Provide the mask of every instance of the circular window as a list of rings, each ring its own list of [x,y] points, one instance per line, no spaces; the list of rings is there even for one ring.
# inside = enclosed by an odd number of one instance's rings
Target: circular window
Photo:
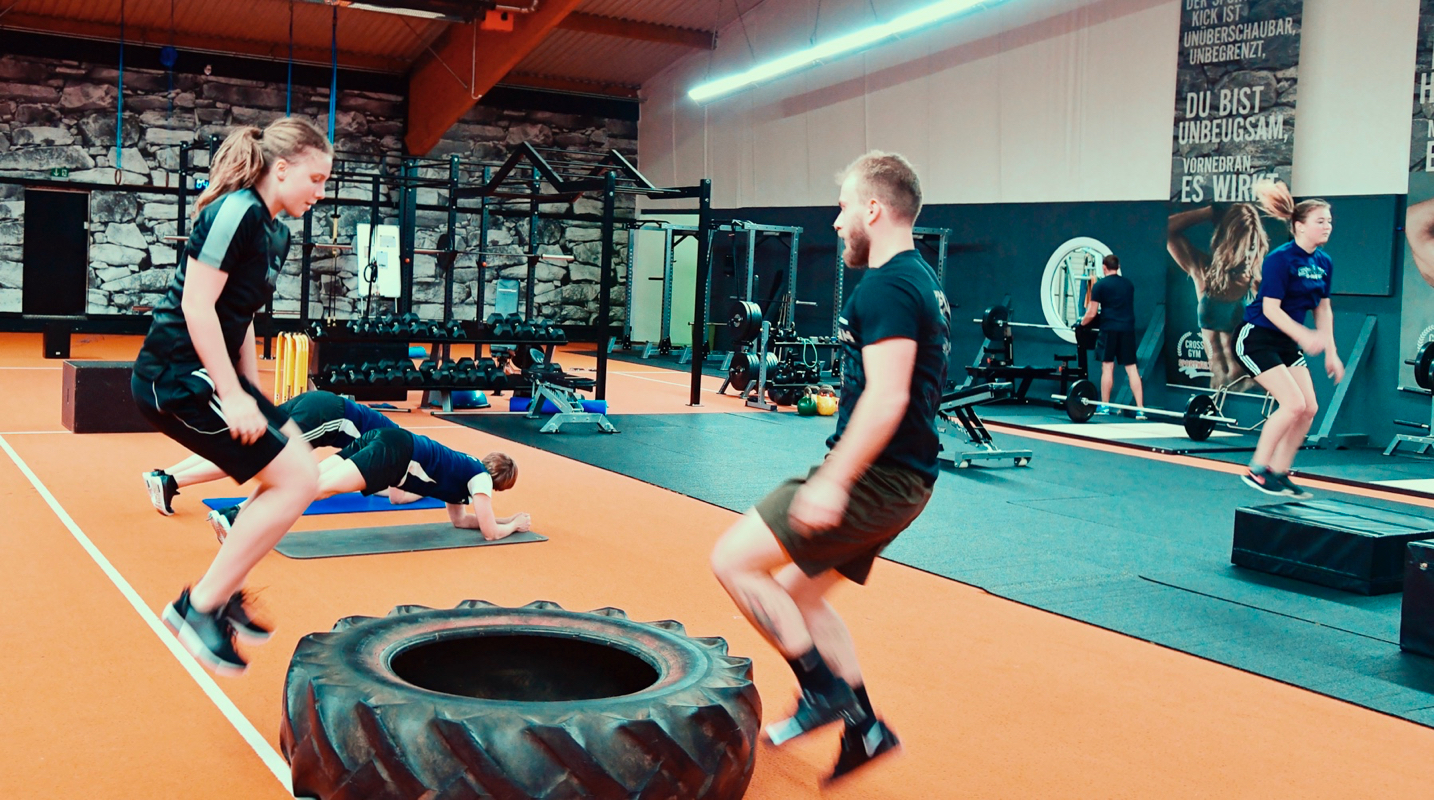
[[[1066,241],[1055,250],[1048,261],[1043,274],[1041,290],[1042,306],[1046,321],[1057,335],[1069,343],[1076,343],[1074,327],[1084,315],[1086,296],[1091,278],[1099,276],[1103,258],[1113,252],[1105,244],[1091,237],[1077,237]]]

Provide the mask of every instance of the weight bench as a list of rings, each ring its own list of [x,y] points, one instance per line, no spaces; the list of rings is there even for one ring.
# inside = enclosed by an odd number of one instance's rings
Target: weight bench
[[[526,416],[530,418],[539,418],[545,399],[551,401],[558,410],[541,428],[541,433],[557,433],[562,425],[572,423],[596,423],[604,433],[615,433],[619,432],[610,422],[604,413],[585,411],[582,406],[582,399],[576,392],[592,390],[597,385],[593,379],[580,377],[549,368],[540,367],[527,371],[532,383],[531,403]]]
[[[960,468],[965,468],[976,462],[1013,460],[1015,466],[1027,466],[1032,456],[1031,450],[1006,450],[998,448],[974,409],[977,405],[1009,399],[1013,393],[1013,384],[1009,382],[994,382],[950,390],[944,393],[938,411],[938,433],[942,435],[942,445],[939,459]],[[951,423],[960,424],[965,431],[968,442],[949,448],[945,445],[956,441]]]

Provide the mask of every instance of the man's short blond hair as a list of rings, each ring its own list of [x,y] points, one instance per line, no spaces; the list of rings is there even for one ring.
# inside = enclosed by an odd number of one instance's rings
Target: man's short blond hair
[[[857,187],[858,195],[863,202],[873,198],[877,199],[898,218],[909,223],[914,223],[922,208],[922,192],[919,179],[914,168],[906,158],[898,154],[872,150],[856,159],[837,175],[838,184],[842,183],[853,174],[858,176]]]

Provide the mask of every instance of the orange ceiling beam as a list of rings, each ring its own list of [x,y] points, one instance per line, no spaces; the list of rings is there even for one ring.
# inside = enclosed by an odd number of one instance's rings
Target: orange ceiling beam
[[[99,40],[118,41],[120,36],[119,24],[35,15],[16,11],[4,15],[0,20],[5,28]],[[239,55],[286,61],[289,55],[288,42],[280,43],[210,36],[176,31],[172,44],[180,50]],[[400,73],[408,69],[408,62],[404,59],[340,50],[339,59],[340,67]],[[125,27],[125,40],[130,43],[158,47],[171,44],[171,35],[168,29],[146,29],[131,24]],[[326,66],[330,64],[330,50],[327,44],[321,48],[295,43],[294,58],[296,62]]]
[[[580,4],[583,0],[541,0],[533,13],[513,14],[512,32],[479,30],[479,22],[452,25],[415,64],[409,76],[408,123],[405,141],[409,154],[424,155],[436,145],[446,131],[474,106],[479,99],[502,79]]]
[[[650,42],[676,45],[703,50],[715,49],[716,37],[713,32],[660,24],[634,21],[598,15],[575,12],[565,17],[558,27],[565,30],[577,31]]]

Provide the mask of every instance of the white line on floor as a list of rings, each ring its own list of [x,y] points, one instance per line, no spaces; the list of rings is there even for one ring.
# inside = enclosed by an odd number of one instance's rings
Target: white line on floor
[[[0,446],[19,468],[73,536],[173,655],[274,775],[286,792],[291,792],[291,774],[287,764],[220,688],[209,673],[184,649],[127,581],[79,527],[47,488],[6,440],[0,437]]]
[[[641,380],[645,380],[669,385],[685,387],[690,387],[690,381],[684,382],[677,382],[645,377],[636,373],[612,373],[618,375],[622,375],[635,378]],[[716,390],[706,388],[704,385],[701,390],[708,393],[715,394],[720,394]],[[725,395],[727,396],[735,398],[735,395]]]

